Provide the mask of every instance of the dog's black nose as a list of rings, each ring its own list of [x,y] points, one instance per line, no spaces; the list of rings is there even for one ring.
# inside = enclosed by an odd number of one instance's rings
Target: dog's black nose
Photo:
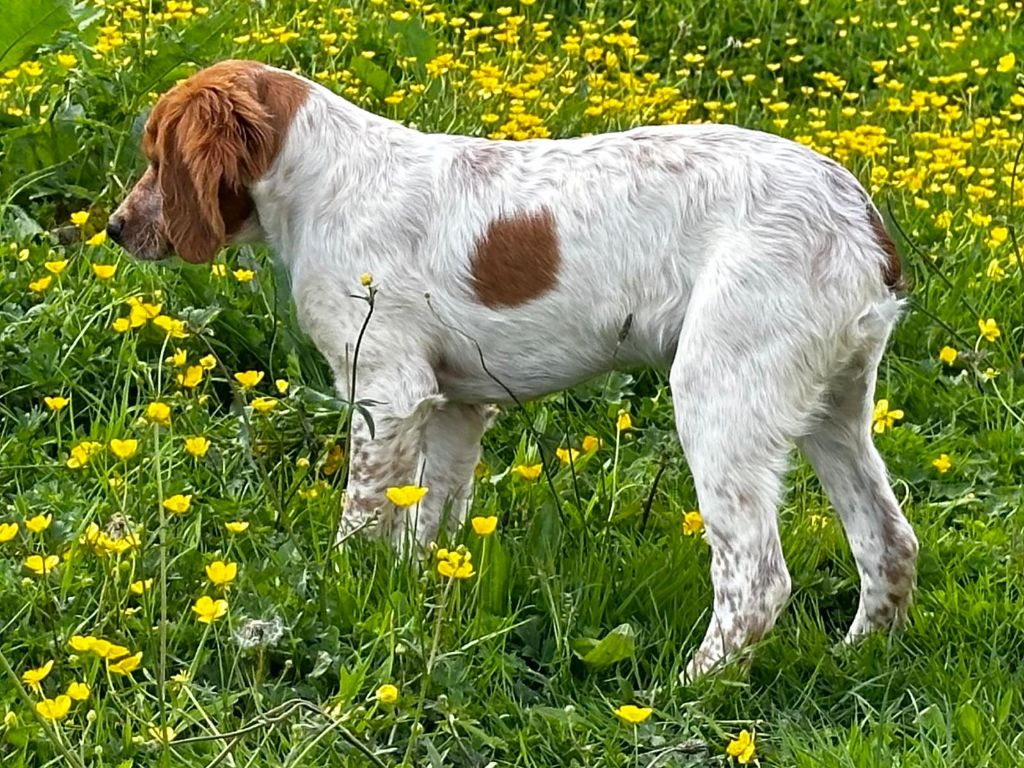
[[[108,221],[106,228],[106,235],[114,242],[120,244],[123,228],[123,219],[116,217],[111,217]]]

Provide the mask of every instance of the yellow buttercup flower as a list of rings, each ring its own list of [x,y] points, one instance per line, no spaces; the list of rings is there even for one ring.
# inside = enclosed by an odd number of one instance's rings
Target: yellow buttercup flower
[[[103,244],[107,241],[107,236],[105,230],[100,230],[85,241],[87,245],[94,246],[98,246]]]
[[[495,516],[476,516],[471,519],[471,524],[475,533],[480,536],[488,536],[494,533],[498,524],[498,518]]]
[[[14,539],[20,529],[18,523],[0,523],[0,543],[4,543]]]
[[[71,704],[71,700],[69,696],[65,695],[60,695],[53,699],[46,698],[36,703],[35,708],[39,715],[48,720],[58,720],[63,718],[68,714]]]
[[[201,383],[204,376],[205,370],[201,365],[187,366],[186,371],[178,376],[178,380],[181,385],[187,388],[195,388]]]
[[[163,507],[172,513],[180,515],[184,514],[189,510],[191,505],[192,495],[175,494],[163,501]]]
[[[50,285],[52,281],[52,276],[48,275],[40,278],[28,284],[28,288],[32,291],[38,293],[44,292]]]
[[[129,675],[139,667],[144,653],[140,651],[133,655],[126,656],[115,662],[111,662],[111,659],[108,655],[107,662],[107,671],[113,674]]]
[[[41,683],[49,674],[52,669],[54,661],[50,660],[40,667],[29,669],[22,673],[21,679],[23,683],[33,690],[38,691],[41,689]]]
[[[24,562],[25,567],[37,575],[44,575],[50,572],[58,566],[60,562],[60,557],[55,554],[44,556],[34,554],[27,557]]]
[[[53,275],[58,276],[64,271],[68,264],[67,260],[57,260],[53,261],[48,261],[44,263],[45,269],[53,274]]]
[[[588,435],[583,438],[581,445],[582,450],[586,453],[589,453],[597,450],[601,444],[601,440],[596,436],[592,435]]]
[[[124,646],[112,643],[104,639],[98,638],[93,638],[90,649],[92,652],[108,661],[113,661],[123,658],[129,654],[129,649]]]
[[[1009,236],[1009,231],[1008,227],[1000,226],[995,226],[990,231],[990,237],[986,240],[986,244],[994,250],[1006,242]]]
[[[418,503],[427,493],[429,489],[421,486],[407,485],[408,486],[389,487],[386,491],[387,498],[394,504],[399,507],[408,507]]]
[[[184,367],[187,363],[187,350],[179,348],[177,348],[172,356],[166,359],[167,362],[179,368]]]
[[[225,523],[225,528],[230,532],[236,534],[241,533],[247,530],[249,526],[249,522],[245,521],[232,521]]]
[[[259,413],[266,413],[272,411],[277,406],[278,402],[276,399],[269,397],[259,397],[254,399],[251,403],[252,408]]]
[[[67,686],[66,695],[71,699],[77,701],[84,701],[88,699],[91,691],[89,686],[83,682],[73,681]]]
[[[69,399],[61,396],[48,397],[48,396],[43,398],[45,405],[52,411],[60,411],[68,405],[70,401]]]
[[[512,468],[512,471],[524,479],[530,481],[534,481],[540,476],[543,466],[541,463],[531,465],[517,465]]]
[[[89,212],[84,210],[71,213],[70,219],[73,224],[78,227],[84,226],[87,222],[89,218]]]
[[[132,594],[141,595],[150,589],[153,583],[153,578],[133,581],[129,586],[129,590]]]
[[[624,721],[630,724],[635,725],[642,723],[648,719],[652,713],[652,709],[648,707],[638,707],[632,704],[628,704],[619,707],[614,711],[617,716]]]
[[[474,567],[471,561],[471,554],[462,547],[454,551],[443,549],[437,551],[438,558],[437,571],[443,577],[462,580],[470,578],[474,573]]]
[[[949,455],[945,453],[942,453],[935,459],[931,463],[934,468],[941,474],[946,474],[952,466],[952,461]]]
[[[246,283],[252,281],[255,275],[254,271],[246,269],[236,269],[231,272],[238,282]]]
[[[154,741],[165,743],[172,743],[178,734],[171,726],[160,727],[154,724],[150,724],[147,728],[147,732]]]
[[[128,319],[132,328],[137,328],[143,326],[148,321],[153,320],[159,316],[162,308],[162,304],[153,304],[147,303],[136,297],[131,297],[127,301],[130,307]]]
[[[159,401],[148,404],[145,413],[145,418],[152,423],[164,426],[169,426],[171,421],[171,410],[168,405]]]
[[[208,578],[215,586],[225,586],[234,581],[237,575],[237,564],[233,562],[226,562],[218,560],[210,563],[205,567],[205,571]]]
[[[580,451],[573,449],[559,448],[555,450],[557,456],[563,465],[570,465],[575,464],[579,457]]]
[[[696,536],[701,534],[704,529],[704,523],[701,515],[699,511],[692,511],[685,513],[682,526],[684,534],[688,536]]]
[[[210,354],[200,358],[199,363],[205,370],[209,371],[216,367],[217,361],[214,355]]]
[[[92,456],[103,447],[101,443],[90,441],[83,441],[71,449],[70,456],[66,464],[70,469],[78,469],[83,467],[88,464]]]
[[[322,470],[325,475],[332,475],[340,469],[344,456],[341,446],[334,444],[330,449],[327,454]],[[305,464],[308,466],[308,459]]]
[[[209,597],[204,595],[197,600],[191,609],[197,614],[198,621],[203,623],[210,624],[227,613],[228,608],[228,604],[226,600],[220,599],[215,600]]]
[[[755,757],[756,752],[754,735],[745,729],[740,732],[739,736],[731,741],[726,750],[727,755],[736,759],[739,764],[744,765],[750,763]]]
[[[875,432],[879,434],[883,433],[894,426],[895,421],[903,419],[904,413],[902,410],[889,408],[889,403],[887,399],[881,399],[876,403],[873,414],[873,428]]]
[[[978,319],[979,334],[988,341],[993,342],[1001,336],[1001,332],[996,321],[992,318],[986,319]]]
[[[626,410],[619,410],[616,423],[616,428],[618,432],[622,432],[628,430],[632,427],[632,423],[630,415]]]
[[[952,366],[958,358],[958,353],[956,349],[948,346],[944,346],[939,353],[939,360],[948,366]]]
[[[97,639],[92,636],[73,635],[69,640],[70,647],[77,652],[82,653],[92,651],[93,646]]]
[[[91,269],[96,277],[101,280],[106,280],[114,277],[117,270],[117,265],[107,264],[92,264]]]
[[[290,385],[289,381],[285,379],[275,379],[275,386],[279,393],[283,395],[287,393]]]
[[[361,275],[359,279],[362,286],[367,287],[371,285],[373,281],[373,277],[371,273],[366,272]]]
[[[261,382],[265,374],[261,371],[248,370],[250,371],[237,372],[233,375],[236,380],[244,389],[249,390],[255,387]]]
[[[1004,55],[999,58],[996,67],[996,71],[1000,73],[1004,73],[1012,71],[1016,64],[1016,58],[1014,53],[1011,52]]]
[[[123,333],[127,331],[132,327],[129,318],[117,318],[111,325],[112,329],[119,333]]]
[[[25,526],[34,533],[40,533],[48,528],[52,521],[52,515],[48,514],[44,515],[40,514],[26,520],[25,521]]]
[[[1006,276],[1006,272],[1000,263],[999,260],[995,258],[991,260],[986,268],[986,276],[994,282],[1001,282]]]
[[[200,458],[206,455],[211,446],[210,442],[205,436],[193,436],[185,439],[185,451],[196,458]]]
[[[109,446],[112,453],[120,460],[126,460],[135,455],[138,449],[139,441],[136,439],[126,439],[122,440],[116,438],[111,440]]]
[[[399,695],[399,690],[394,684],[383,684],[375,691],[375,698],[382,704],[391,706],[397,702]]]
[[[56,55],[59,65],[66,69],[70,69],[74,68],[77,62],[77,58],[73,54],[60,53]]]
[[[153,325],[161,329],[172,338],[178,339],[188,337],[185,321],[162,314],[152,318]]]

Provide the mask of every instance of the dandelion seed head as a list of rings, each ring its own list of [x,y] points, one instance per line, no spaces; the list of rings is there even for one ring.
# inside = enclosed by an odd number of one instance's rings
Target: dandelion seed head
[[[250,650],[260,648],[269,648],[276,644],[284,634],[284,625],[279,617],[275,616],[269,619],[245,619],[234,633],[234,639],[239,648],[243,650]]]

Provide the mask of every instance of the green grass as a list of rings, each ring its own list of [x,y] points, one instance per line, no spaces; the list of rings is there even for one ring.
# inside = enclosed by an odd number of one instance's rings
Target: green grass
[[[20,526],[0,551],[0,738],[0,765],[208,765],[273,766],[393,765],[640,766],[726,765],[725,746],[743,729],[755,730],[761,764],[785,766],[1015,766],[1024,761],[1024,366],[1024,288],[1018,246],[1024,183],[1018,170],[1024,79],[1008,52],[1021,49],[1020,3],[774,3],[769,1],[582,5],[546,1],[513,10],[519,42],[499,39],[504,11],[457,1],[423,8],[387,0],[344,7],[317,0],[194,9],[120,1],[48,17],[59,29],[7,54],[1,33],[0,159],[0,523]],[[711,601],[707,545],[681,533],[682,515],[698,505],[675,435],[665,379],[652,371],[609,375],[576,390],[506,411],[488,435],[473,515],[498,515],[499,531],[484,540],[468,528],[456,538],[473,552],[477,574],[462,583],[439,578],[430,559],[403,560],[382,542],[358,540],[331,551],[343,484],[347,405],[334,399],[327,368],[295,324],[284,277],[263,251],[234,250],[219,257],[225,277],[199,266],[139,264],[107,244],[87,245],[137,174],[140,117],[156,95],[200,65],[230,56],[253,57],[304,72],[371,109],[429,131],[567,136],[649,122],[721,119],[790,136],[836,157],[865,181],[893,226],[912,285],[907,311],[881,369],[878,394],[905,415],[876,438],[921,545],[918,591],[906,630],[846,647],[839,642],[857,607],[857,573],[837,520],[811,471],[795,460],[780,521],[795,593],[773,633],[721,675],[684,687],[677,676],[704,633]],[[72,650],[70,637],[90,634],[144,653],[136,671],[119,676],[93,653]],[[188,336],[173,339],[151,321],[121,334],[111,327],[136,296],[187,324]],[[54,722],[36,717],[35,702],[61,694],[73,680],[88,683],[91,695]],[[238,636],[249,619],[278,620],[284,634],[269,647],[245,648]],[[190,366],[211,353],[217,362],[194,390],[178,385],[174,349],[184,349]],[[633,638],[607,666],[584,662],[585,650],[610,633]],[[88,541],[90,527],[139,536],[123,554],[100,553]],[[553,455],[589,435],[604,443],[570,472]],[[216,559],[238,563],[238,578],[225,590],[209,583],[203,568]],[[208,626],[191,609],[201,595],[227,599],[228,613]],[[613,713],[626,702],[654,707],[652,717],[634,730]],[[550,480],[524,481],[509,470],[547,457]],[[26,557],[57,554],[61,563],[43,577],[25,568]],[[18,678],[53,659],[40,693],[24,689]],[[83,468],[66,465],[83,440],[103,444]],[[144,414],[154,400],[171,405],[170,426],[153,425]],[[111,439],[139,439],[136,455],[121,461],[107,447]],[[232,375],[250,369],[267,373],[255,391],[242,391]],[[191,509],[177,516],[160,505],[173,494],[192,494]],[[183,439],[199,434],[212,444],[202,459],[187,454]],[[68,265],[40,292],[31,289],[51,261]],[[635,424],[616,445],[615,417],[628,408]],[[393,707],[374,698],[383,683],[400,688]],[[994,318],[1001,334],[990,342],[977,323]],[[97,279],[92,264],[117,264],[113,279]],[[50,527],[33,534],[24,522],[51,514]],[[14,1],[33,20],[47,2]],[[278,399],[269,414],[252,409],[256,396]],[[59,395],[71,401],[56,413],[42,399]],[[445,52],[466,68],[435,69]],[[937,357],[945,345],[959,352],[951,365]],[[128,585],[151,577],[153,584],[139,596]],[[79,209],[90,212],[84,227],[68,224]],[[951,458],[944,474],[931,463],[942,453]],[[175,730],[171,744],[158,739],[160,725]],[[228,521],[248,521],[243,533],[227,532]],[[256,272],[249,283],[231,274],[242,267]]]

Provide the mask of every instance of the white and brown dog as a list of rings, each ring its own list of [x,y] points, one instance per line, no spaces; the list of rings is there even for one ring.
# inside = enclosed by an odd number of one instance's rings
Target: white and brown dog
[[[164,95],[151,112],[142,144],[150,167],[109,221],[108,235],[140,259],[161,259],[175,252],[189,262],[210,261],[224,244],[263,239],[287,266],[301,323],[334,370],[340,395],[373,401],[374,434],[361,416],[354,418],[350,474],[341,533],[367,526],[424,542],[434,539],[448,503],[464,515],[492,403],[541,396],[622,365],[668,367],[679,437],[692,471],[712,553],[714,607],[709,628],[685,675],[697,676],[769,630],[791,592],[776,519],[788,454],[796,443],[812,463],[844,523],[861,579],[860,605],[848,638],[903,619],[912,593],[918,543],[890,488],[884,463],[872,443],[871,418],[877,366],[899,310],[900,261],[876,209],[852,174],[828,159],[783,138],[726,125],[660,126],[566,140],[501,141],[423,133],[368,113],[313,82],[256,62],[228,61],[203,70]],[[367,309],[359,276],[371,272],[380,292],[360,349],[355,394],[350,366]],[[416,482],[431,490],[413,514],[392,507],[386,488]]]

